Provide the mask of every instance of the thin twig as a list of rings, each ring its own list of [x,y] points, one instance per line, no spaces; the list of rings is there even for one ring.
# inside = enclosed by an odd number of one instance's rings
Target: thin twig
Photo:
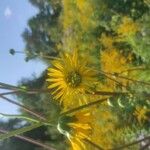
[[[23,115],[16,115],[8,114],[0,113],[0,117],[14,118],[22,119],[32,122],[39,123],[39,120],[34,119]]]
[[[25,111],[37,117],[38,118],[40,118],[41,120],[45,120],[47,119],[40,114],[34,111],[23,105],[12,100],[11,99],[4,96],[0,95],[1,98],[11,103],[20,107]]]
[[[119,73],[119,74],[123,74],[124,72],[128,72],[140,70],[150,70],[150,68],[148,68],[140,66],[141,67],[137,67],[129,69],[124,70]]]
[[[40,122],[41,123],[35,123],[28,126],[23,127],[18,129],[16,129],[12,131],[10,131],[5,134],[0,134],[0,141],[5,140],[5,139],[13,137],[13,136],[22,134],[30,131],[40,127],[44,125],[44,124]]]
[[[101,91],[95,91],[91,94],[95,95],[99,95],[108,96],[113,96],[126,95],[130,93],[128,92],[115,92]]]
[[[105,150],[98,145],[90,140],[86,138],[86,139],[83,140],[88,143],[98,150]]]
[[[113,78],[112,78],[109,76],[103,71],[99,71],[99,73],[103,75],[107,78],[115,82],[119,85],[123,87],[127,88],[127,86],[118,81]],[[114,77],[114,74],[113,75]]]
[[[9,84],[4,83],[0,82],[0,88],[1,88],[9,90],[13,90],[13,91],[9,93],[10,92],[8,92],[2,95],[5,95],[12,94],[20,92],[24,92],[28,94],[33,94],[42,93],[49,92],[49,89],[30,89],[26,88],[28,89],[20,87]]]
[[[150,83],[146,82],[133,79],[129,78],[123,76],[117,75],[118,78],[122,78],[130,81],[140,83],[142,84],[149,85],[150,87]]]
[[[56,150],[48,145],[44,144],[39,141],[32,139],[28,137],[19,135],[17,135],[13,136],[24,141],[27,141],[28,142],[36,145],[48,150]],[[4,134],[8,133],[8,131],[1,129],[0,128],[0,132]]]
[[[39,93],[37,94],[42,93],[48,93],[49,91],[49,89],[33,89],[24,91],[19,90],[15,90],[8,92],[0,93],[0,95],[5,96],[3,95],[8,95],[22,93],[23,92],[30,95],[33,95]]]
[[[77,111],[82,110],[82,109],[90,107],[101,103],[107,100],[109,98],[103,98],[105,99],[100,99],[96,101],[92,102],[89,103],[78,107],[72,109],[65,112],[61,113],[61,115],[65,115],[76,112]]]
[[[20,90],[14,90],[10,92],[8,92],[0,93],[0,96],[2,96],[14,94],[20,93]]]
[[[150,136],[148,136],[146,137],[141,139],[133,142],[119,147],[112,149],[110,150],[121,150],[125,148],[127,148],[134,145],[146,140],[150,139]]]
[[[149,141],[147,144],[140,148],[140,150],[146,150],[148,147],[149,149],[150,143]]]
[[[143,81],[138,80],[129,78],[124,76],[120,76],[119,74],[115,75],[114,73],[105,72],[101,70],[102,73],[104,74],[108,74],[112,76],[116,76],[116,77],[120,78],[134,82],[135,82],[143,84],[148,85],[150,86],[150,83]],[[108,76],[106,75],[105,75],[106,77]]]

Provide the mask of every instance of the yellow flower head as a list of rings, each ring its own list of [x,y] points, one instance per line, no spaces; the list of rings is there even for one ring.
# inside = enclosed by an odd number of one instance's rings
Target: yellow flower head
[[[139,30],[139,28],[137,24],[138,23],[136,23],[131,19],[127,17],[124,17],[122,21],[122,24],[120,24],[117,30],[117,33],[122,36],[125,37],[133,35]]]
[[[92,118],[90,113],[88,112],[79,112],[72,116],[64,116],[60,117],[59,121],[58,122],[58,126],[57,126],[59,131],[67,137],[71,144],[73,150],[86,150],[86,147],[83,140],[88,138],[91,132],[90,133],[91,129],[90,122],[92,122]]]
[[[64,107],[67,107],[73,105],[78,105],[83,102],[86,101],[84,96],[86,95],[86,92],[90,92],[91,84],[91,82],[93,87],[93,83],[96,81],[95,78],[96,73],[92,69],[87,66],[87,57],[86,59],[80,58],[76,50],[75,52],[74,50],[73,54],[67,53],[63,54],[61,58],[56,60],[52,62],[52,68],[51,66],[48,70],[48,76],[49,76],[47,80],[49,83],[49,84],[48,88],[53,90],[52,93],[53,94],[55,99],[61,99],[59,100],[63,101]]]
[[[112,136],[116,135],[115,134],[115,124],[117,123],[117,119],[116,118],[109,109],[111,107],[108,107],[104,105],[104,109],[103,107],[93,107],[77,112],[72,115],[65,115],[60,117],[58,123],[57,127],[59,131],[67,137],[70,142],[71,146],[71,150],[90,150],[95,148],[92,143],[102,148],[111,149],[113,145]]]

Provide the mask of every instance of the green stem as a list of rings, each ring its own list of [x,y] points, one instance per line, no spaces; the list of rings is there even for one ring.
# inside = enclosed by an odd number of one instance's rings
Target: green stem
[[[42,143],[39,141],[35,140],[28,137],[19,135],[17,135],[13,136],[19,139],[33,144],[41,147],[45,149],[46,150],[46,149],[49,150],[56,150],[54,148],[50,147],[51,146],[44,144],[46,143]],[[1,129],[0,128],[0,132],[4,134],[8,132],[8,131]]]
[[[30,131],[43,125],[43,123],[35,123],[37,124],[33,124],[29,126],[19,129],[12,131],[9,132],[5,134],[1,134],[0,136],[0,140],[4,140],[11,137],[24,133]]]
[[[138,66],[140,67],[136,67],[124,70],[119,73],[120,74],[122,74],[126,72],[139,71],[146,70],[150,70],[150,68],[145,68],[147,67]]]
[[[1,98],[9,102],[10,103],[14,104],[20,107],[25,111],[37,117],[38,118],[40,118],[42,120],[46,120],[46,118],[41,115],[40,114],[36,112],[21,104],[16,102],[17,101],[14,101],[9,98],[5,97],[1,95],[0,94],[0,98]]]
[[[95,95],[99,95],[108,96],[115,96],[124,95],[128,95],[130,93],[128,92],[115,92],[101,91],[95,91],[91,94]],[[90,93],[89,92],[89,94],[90,94]]]
[[[109,79],[112,80],[118,84],[122,85],[122,86],[126,87],[126,86],[114,79],[110,77],[110,76],[114,76],[118,78],[120,78],[134,82],[141,83],[142,84],[149,85],[150,87],[150,83],[138,80],[133,79],[126,77],[118,75],[121,73],[116,74],[107,72],[105,72],[101,70],[100,72],[99,70],[99,73],[104,75],[105,76]],[[108,76],[108,75],[109,75],[109,76]]]
[[[143,81],[141,81],[129,78],[122,76],[119,75],[116,77],[124,79],[134,82],[136,82],[142,84],[144,84],[150,86],[150,83]]]
[[[84,139],[84,141],[88,143],[94,147],[98,150],[105,150],[102,148],[101,147],[90,140],[88,139]]]
[[[52,60],[57,59],[57,57],[49,56],[37,53],[33,54],[33,56],[38,57],[44,58]],[[14,53],[17,54],[21,54],[25,55],[26,53],[22,51],[15,51],[14,49]]]
[[[127,88],[127,86],[125,85],[113,78],[106,74],[109,74],[104,72],[104,71],[99,71],[99,73],[103,75],[107,78],[115,82],[117,83],[115,84],[121,85],[119,86]],[[114,74],[113,75],[114,77]]]
[[[103,98],[105,99],[100,99],[96,101],[92,102],[89,103],[78,107],[72,109],[65,112],[61,113],[61,115],[67,115],[73,113],[74,113],[83,109],[94,106],[103,102],[107,100],[109,98]]]
[[[9,84],[8,84],[1,82],[0,83],[0,88],[8,90],[13,90],[17,92],[18,91],[26,92],[25,91],[27,90],[26,87],[20,87]]]
[[[0,82],[0,88],[11,90],[14,90],[12,92],[8,92],[3,94],[4,95],[12,94],[20,92],[24,92],[28,94],[35,94],[40,93],[49,92],[49,89],[29,89],[25,87],[21,86],[23,87],[20,87],[8,84]]]
[[[0,116],[5,117],[12,118],[25,119],[25,120],[37,123],[41,122],[37,120],[26,116],[20,115],[16,115],[6,114],[0,113]]]
[[[21,115],[14,115],[8,114],[0,113],[0,116],[4,117],[15,118],[27,120],[27,121],[36,123],[40,123],[40,120],[36,120],[36,119],[25,116]],[[55,125],[48,122],[43,122],[44,125],[52,126],[56,126]]]

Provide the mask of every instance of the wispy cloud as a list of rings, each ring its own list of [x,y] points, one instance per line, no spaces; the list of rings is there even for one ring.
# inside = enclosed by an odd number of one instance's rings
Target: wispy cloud
[[[6,18],[10,18],[12,15],[12,11],[10,7],[8,6],[7,6],[4,11],[4,15]]]

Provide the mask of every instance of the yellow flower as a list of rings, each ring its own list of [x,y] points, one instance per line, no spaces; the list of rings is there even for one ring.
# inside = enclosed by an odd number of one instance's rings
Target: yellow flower
[[[85,8],[86,0],[76,0],[77,6],[80,10],[83,10]]]
[[[76,150],[87,150],[83,140],[85,139],[89,139],[89,137],[91,129],[90,123],[92,120],[91,114],[90,113],[86,111],[87,112],[79,112],[72,116],[64,116],[60,117],[58,124],[58,130],[67,137],[70,142],[72,147],[71,149]]]
[[[150,111],[150,109],[149,109],[145,107],[143,107],[137,106],[135,110],[134,114],[137,118],[137,119],[141,124],[144,120],[145,121],[149,119],[147,113],[149,113]]]
[[[128,81],[124,79],[120,78],[118,78],[115,76],[112,75],[115,74],[119,74],[125,70],[127,70],[129,68],[128,63],[128,59],[124,57],[120,52],[115,49],[110,49],[112,50],[106,50],[101,53],[100,60],[101,67],[104,72],[109,73],[107,74],[108,78],[106,76],[106,82],[103,86],[102,84],[102,89],[110,91],[114,91],[116,88],[117,83],[113,80],[116,80],[122,84],[126,86],[128,83]],[[112,80],[110,79],[109,78],[109,77],[113,79]],[[125,73],[124,76],[126,75]]]
[[[80,57],[79,56],[76,50],[75,52],[74,50],[73,54],[67,53],[63,54],[61,58],[56,60],[52,62],[52,68],[51,66],[48,70],[48,76],[49,76],[47,80],[49,83],[49,84],[48,88],[53,90],[52,93],[55,99],[60,99],[63,103],[66,108],[69,106],[70,107],[75,105],[75,106],[83,103],[87,101],[86,98],[86,94],[87,92],[91,92],[91,88],[96,80],[95,79],[96,72],[91,69],[91,68],[87,66],[87,56],[85,59]]]
[[[83,110],[72,115],[69,115],[61,116],[59,119],[57,127],[60,132],[61,133],[65,135],[70,142],[71,146],[71,150],[90,150],[95,148],[92,143],[93,143],[98,146],[105,149],[111,149],[113,145],[112,135],[113,137],[115,134],[115,127],[117,122],[117,118],[112,113],[109,108],[111,108],[105,105],[104,105],[100,107],[92,107],[85,110]]]
[[[101,57],[102,69],[103,71],[111,73],[119,73],[124,70],[126,69],[127,61],[127,59],[120,53],[115,49],[110,49],[112,50],[106,50],[101,53]]]
[[[122,21],[122,24],[120,24],[117,30],[117,33],[122,36],[125,37],[127,37],[135,34],[139,29],[138,24],[136,23],[131,19],[127,17],[124,17]]]
[[[110,109],[110,107],[105,104],[103,104],[98,107],[90,110],[91,113],[92,111],[92,117],[93,119],[91,123],[92,132],[89,137],[91,138],[89,139],[103,149],[112,149],[113,147],[114,142],[112,137],[115,136],[116,132],[116,126],[118,121],[116,116],[114,114]],[[90,145],[88,145],[87,148],[87,150],[95,149]]]
[[[112,48],[113,46],[114,41],[115,43],[115,39],[110,36],[105,35],[107,34],[102,34],[101,38],[100,39],[101,43],[103,44],[105,48]]]

